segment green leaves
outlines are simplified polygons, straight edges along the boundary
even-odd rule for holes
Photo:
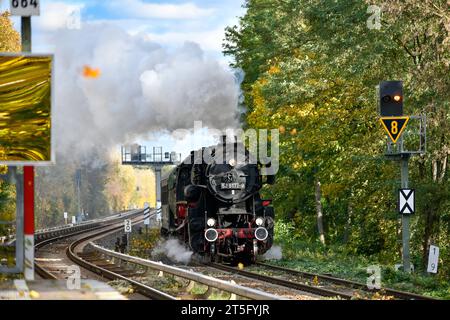
[[[257,128],[280,128],[281,168],[278,183],[271,190],[275,201],[277,216],[294,222],[295,233],[315,240],[315,225],[313,181],[318,178],[322,185],[325,229],[331,241],[338,242],[349,229],[350,246],[368,254],[386,251],[388,256],[395,257],[399,248],[396,236],[399,226],[396,220],[396,190],[399,185],[399,169],[397,164],[383,160],[386,137],[378,121],[375,86],[382,80],[395,79],[404,80],[406,98],[405,109],[408,114],[418,114],[425,111],[428,117],[428,154],[412,161],[410,178],[413,184],[448,184],[447,169],[449,142],[450,79],[449,74],[449,9],[445,0],[372,1],[346,0],[246,1],[248,10],[239,25],[228,29],[224,51],[235,58],[235,66],[243,69],[246,75],[243,88],[247,110],[246,119],[247,126]],[[413,253],[420,257],[422,237],[439,239],[441,247],[448,247],[449,239],[441,236],[449,229],[448,220],[432,219],[428,217],[447,217],[450,197],[440,197],[431,210],[419,212],[414,218]],[[369,29],[367,25],[369,4],[382,7],[381,29]],[[432,235],[424,236],[425,221],[433,221]],[[437,200],[430,194],[426,194],[421,202],[428,203]],[[445,248],[443,254],[449,256]]]

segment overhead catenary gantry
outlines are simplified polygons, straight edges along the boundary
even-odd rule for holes
[[[176,152],[163,152],[163,147],[153,147],[152,152],[148,153],[146,147],[135,144],[128,146],[122,146],[121,151],[122,165],[130,165],[138,167],[150,167],[155,173],[156,206],[159,207],[161,200],[161,185],[162,167],[169,165],[174,165],[180,162],[181,158],[181,154],[177,154]]]

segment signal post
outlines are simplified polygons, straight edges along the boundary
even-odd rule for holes
[[[23,188],[18,188],[23,194],[23,213],[24,217],[23,222],[24,247],[23,258],[23,269],[25,280],[34,280],[34,166],[24,166],[23,171],[23,180],[15,182],[18,183],[23,182]],[[10,1],[10,10],[12,15],[21,16],[21,45],[23,53],[31,53],[32,47],[31,16],[40,16],[40,1],[14,1]],[[10,166],[7,170],[11,170]]]
[[[409,173],[408,166],[410,157],[415,154],[421,154],[425,153],[426,143],[426,120],[424,116],[403,116],[403,103],[404,99],[403,90],[403,85],[401,81],[382,81],[379,86],[379,105],[380,121],[387,133],[389,138],[385,155],[389,160],[399,161],[401,170],[401,187],[398,194],[398,210],[401,215],[402,225],[402,256],[403,270],[408,273],[411,273],[410,252],[410,218],[411,214],[415,213],[415,190],[409,189]],[[414,150],[408,150],[403,134],[407,126],[411,119],[416,119],[420,121],[420,125],[418,133],[419,139],[419,146]],[[406,134],[413,138],[415,132]]]

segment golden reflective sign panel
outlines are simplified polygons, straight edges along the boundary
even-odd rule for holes
[[[26,55],[22,54],[10,55],[0,54],[0,163],[8,164],[52,162],[51,133],[51,105],[52,85],[51,81],[52,75],[52,56],[46,55]]]

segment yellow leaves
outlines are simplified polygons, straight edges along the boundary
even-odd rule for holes
[[[300,159],[301,160],[295,161],[292,165],[292,167],[296,170],[298,170],[302,168],[307,166],[309,164],[305,161]]]
[[[280,68],[278,66],[274,65],[270,67],[268,71],[269,74],[271,75],[276,74],[280,72]]]
[[[0,52],[17,52],[21,51],[20,38],[18,32],[14,29],[11,21],[9,17],[11,15],[7,12],[5,12],[0,14]]]
[[[39,293],[33,290],[31,290],[29,294],[31,299],[39,299],[40,295]]]
[[[327,184],[322,184],[322,192],[323,196],[332,197],[330,198],[338,197],[340,193],[344,192],[346,187],[346,186],[341,184],[335,183],[329,183]]]
[[[263,78],[259,80],[252,86],[251,95],[253,99],[254,105],[252,112],[248,114],[247,120],[250,125],[254,127],[265,127],[267,128],[269,124],[269,120],[272,114],[270,110],[266,107],[266,102],[261,91],[262,88],[267,80]]]
[[[91,285],[87,283],[83,283],[82,285],[81,283],[81,288],[85,290],[92,290],[92,286]]]
[[[394,296],[384,295],[386,294],[381,294],[378,292],[377,292],[369,299],[372,300],[394,300],[395,298]]]

